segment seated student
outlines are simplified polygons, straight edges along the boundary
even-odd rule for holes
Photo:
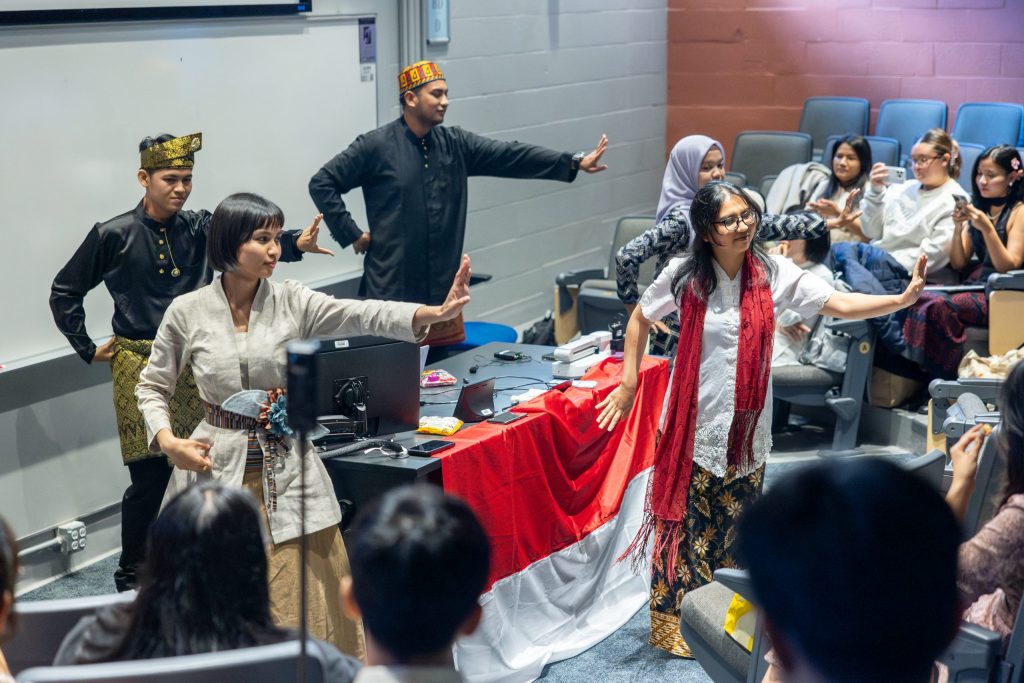
[[[13,609],[15,585],[18,569],[17,557],[18,551],[17,544],[14,536],[4,520],[0,517],[0,642],[5,640],[13,633]],[[0,683],[14,683],[2,651],[0,651]]]
[[[365,629],[367,664],[356,677],[356,683],[415,682],[445,683],[461,681],[453,663],[452,646],[458,636],[473,633],[483,616],[478,599],[487,582],[490,563],[490,542],[475,515],[465,503],[446,494],[438,487],[426,484],[392,489],[365,510],[354,523],[350,548],[351,577],[343,579],[342,591],[345,607],[354,618],[361,618]]]
[[[923,479],[881,458],[826,461],[803,468],[777,482],[740,520],[737,541],[774,649],[767,658],[774,665],[763,680],[808,683],[870,682],[875,683],[924,683],[930,680],[933,662],[950,643],[958,625],[956,567],[960,530],[948,505]]]
[[[966,621],[1006,635],[1010,633],[1024,590],[1024,363],[1018,363],[1011,371],[1002,388],[1000,406],[1002,410],[998,448],[1006,463],[1006,483],[1000,497],[1000,506],[994,517],[960,546],[958,588],[964,605],[969,605],[962,618]],[[985,436],[982,427],[976,426],[967,432],[950,451],[953,468],[953,480],[946,499],[956,516],[962,520],[974,489],[979,456]]]
[[[861,220],[858,213],[855,217],[843,209],[854,190],[862,191],[867,183],[869,172],[872,166],[872,155],[870,145],[861,135],[849,135],[842,138],[834,147],[831,162],[832,173],[829,178],[818,186],[812,194],[806,208],[825,217],[833,241],[847,241],[868,242],[861,229]]]
[[[139,593],[134,602],[98,610],[95,615],[83,618],[65,638],[55,658],[54,665],[84,664],[109,661],[144,659],[213,652],[277,643],[296,638],[296,633],[276,627],[271,618],[267,576],[267,546],[258,505],[250,491],[205,481],[185,490],[166,505],[150,529],[145,564],[141,567]],[[361,664],[323,641],[309,641],[327,663],[325,680],[336,683],[349,683]]]
[[[954,229],[949,264],[963,275],[962,284],[985,284],[989,275],[1019,269],[1024,261],[1024,167],[1019,151],[1005,144],[987,148],[976,161],[972,171],[972,202],[954,211]],[[929,375],[953,379],[962,360],[967,326],[984,326],[988,324],[988,299],[984,291],[950,293],[935,291],[925,293],[917,304],[909,310],[904,327],[910,358],[922,366]]]
[[[964,192],[956,180],[960,173],[961,159],[958,146],[944,130],[936,128],[926,132],[910,150],[915,180],[891,186],[887,185],[887,167],[881,163],[874,164],[869,175],[869,183],[862,202],[863,214],[861,225],[863,233],[874,245],[886,250],[910,273],[919,255],[927,254],[931,271],[949,264],[951,243],[954,230],[953,214],[954,206],[953,196]]]
[[[807,338],[819,316],[817,314],[804,318],[792,310],[785,310],[778,315],[773,347],[772,366],[777,367],[801,365],[800,356],[806,344]],[[834,281],[833,273],[828,264],[831,244],[830,233],[825,233],[821,236],[805,240],[786,240],[781,242],[777,248],[769,253],[785,256],[802,269],[833,285]]]

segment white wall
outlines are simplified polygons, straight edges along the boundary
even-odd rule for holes
[[[502,139],[523,141],[571,151],[592,149],[602,132],[609,136],[610,146],[604,158],[610,169],[593,177],[583,174],[572,184],[487,178],[471,179],[466,247],[474,261],[474,270],[495,275],[491,282],[474,287],[469,317],[518,325],[541,317],[552,305],[553,278],[563,270],[607,265],[615,220],[627,214],[654,214],[664,167],[666,80],[666,0],[508,0],[500,3],[451,0],[451,45],[424,50],[424,57],[437,61],[445,72],[452,102],[445,122]]]

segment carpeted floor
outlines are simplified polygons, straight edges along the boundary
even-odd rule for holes
[[[587,651],[573,658],[547,666],[539,679],[555,683],[634,683],[670,680],[685,683],[706,683],[711,680],[696,661],[677,658],[647,644],[649,618],[647,609],[640,609],[623,627]],[[829,439],[822,429],[805,425],[800,431],[777,436],[765,477],[765,486],[770,487],[777,478],[794,469],[819,460],[817,450]],[[112,575],[118,563],[116,555],[20,597],[19,600],[37,600],[102,594],[114,592]],[[912,459],[913,455],[890,446],[864,446],[864,457],[885,457],[898,461]]]

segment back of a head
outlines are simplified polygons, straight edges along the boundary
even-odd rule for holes
[[[1002,386],[999,406],[1001,411],[998,447],[1006,463],[1006,484],[1003,494],[1003,502],[1011,495],[1024,493],[1024,362],[1018,362],[1011,370]]]
[[[279,634],[270,617],[266,555],[266,543],[261,526],[260,511],[251,493],[245,490],[209,482],[191,487],[172,500],[161,512],[150,531],[146,560],[140,572],[140,588],[131,631],[118,658],[126,659],[196,653],[256,645],[275,640]]]
[[[910,683],[928,680],[932,662],[950,642],[958,622],[956,575],[959,529],[949,505],[922,479],[882,459],[867,458],[810,465],[782,479],[744,514],[738,532],[739,555],[748,567],[757,598],[773,628],[799,656],[827,680],[837,683],[869,681]]]
[[[18,553],[17,543],[12,531],[5,521],[0,517],[0,638],[9,637],[13,627],[13,602],[18,569],[17,557]]]
[[[490,543],[474,512],[464,503],[431,484],[397,488],[387,493],[361,514],[354,523],[349,551],[353,596],[359,608],[367,634],[397,661],[406,662],[441,652],[449,647],[459,628],[472,613],[486,584],[490,565]]]

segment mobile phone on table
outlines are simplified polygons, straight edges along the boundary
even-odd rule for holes
[[[408,449],[409,455],[428,457],[445,450],[454,447],[455,443],[450,441],[438,440],[431,440],[418,443]]]
[[[508,424],[525,417],[526,415],[521,413],[505,412],[496,415],[486,421],[489,422],[499,424]]]
[[[887,174],[887,183],[891,185],[894,184],[900,184],[906,181],[906,168],[895,166],[886,166]]]

